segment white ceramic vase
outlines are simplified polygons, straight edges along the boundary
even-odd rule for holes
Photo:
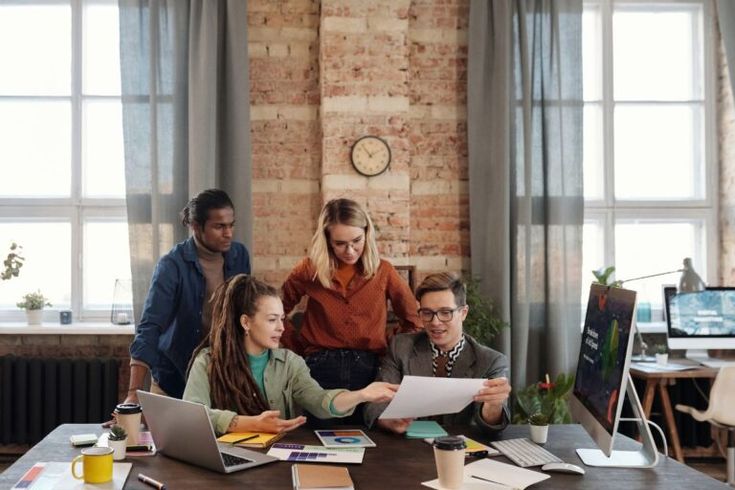
[[[657,365],[663,365],[663,366],[667,365],[668,361],[668,353],[666,353],[660,354],[658,352],[655,356]]]
[[[33,310],[27,309],[26,312],[27,321],[28,325],[41,325],[42,321],[43,309],[37,309]]]
[[[113,449],[113,460],[116,461],[124,460],[126,456],[127,441],[127,437],[123,440],[108,440],[108,446]]]
[[[549,426],[547,425],[542,426],[529,424],[530,435],[530,439],[534,442],[538,444],[545,444],[547,440],[548,436],[548,432]]]

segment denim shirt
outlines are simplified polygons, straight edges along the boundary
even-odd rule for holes
[[[136,335],[130,347],[130,354],[132,358],[146,363],[151,369],[153,378],[169,396],[180,398],[184,391],[187,367],[194,349],[202,340],[202,311],[205,298],[205,278],[198,261],[196,247],[192,237],[178,244],[167,254],[160,259],[153,274],[140,322],[136,329]],[[249,274],[251,270],[248,251],[242,243],[233,242],[229,251],[224,254],[224,279],[240,273]]]

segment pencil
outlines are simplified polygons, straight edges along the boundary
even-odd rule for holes
[[[255,434],[241,439],[236,440],[230,443],[233,445],[243,442],[258,438],[260,436],[259,434]]]

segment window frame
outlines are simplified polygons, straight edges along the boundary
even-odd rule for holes
[[[637,220],[684,221],[688,219],[702,221],[704,228],[705,281],[714,284],[719,282],[719,224],[718,220],[719,198],[718,177],[719,163],[718,158],[716,88],[716,68],[716,33],[712,0],[647,0],[643,5],[639,1],[623,0],[585,0],[584,7],[594,6],[599,9],[602,32],[601,46],[602,50],[601,100],[585,100],[584,104],[600,104],[602,109],[602,146],[603,194],[601,199],[585,199],[584,220],[601,222],[604,266],[615,265],[615,225],[617,221]],[[614,148],[615,143],[614,124],[614,114],[618,101],[614,99],[613,18],[614,5],[634,6],[639,9],[646,9],[655,4],[668,5],[701,4],[702,10],[703,71],[702,100],[672,101],[656,101],[640,100],[619,102],[626,105],[639,104],[658,104],[667,105],[696,103],[701,105],[703,112],[703,160],[704,195],[702,199],[682,200],[615,200],[615,187]],[[662,277],[662,282],[675,282],[679,279],[675,275]],[[587,283],[589,271],[583,271],[583,284]],[[654,318],[661,315],[659,309],[654,309]],[[672,269],[682,265],[672,263]]]
[[[127,214],[125,197],[86,197],[82,195],[83,179],[82,147],[83,139],[83,105],[85,100],[122,100],[121,95],[84,94],[82,85],[83,55],[83,20],[84,0],[34,0],[30,2],[22,1],[8,3],[16,5],[69,5],[71,9],[71,89],[70,95],[0,95],[0,100],[54,100],[69,101],[71,106],[71,185],[69,197],[0,197],[0,222],[30,222],[42,220],[69,222],[71,227],[71,302],[70,307],[74,321],[109,321],[110,313],[108,309],[85,309],[83,303],[83,263],[84,225],[86,219],[107,219],[111,222],[125,221]],[[23,310],[12,309],[0,309],[0,322],[17,322],[25,319]],[[111,1],[92,0],[88,3],[116,3]],[[48,313],[44,315],[44,321],[51,321]]]

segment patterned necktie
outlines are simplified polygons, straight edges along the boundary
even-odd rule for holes
[[[449,360],[449,356],[443,353],[436,357],[435,360],[436,364],[436,368],[434,374],[435,377],[447,377],[447,365]]]

